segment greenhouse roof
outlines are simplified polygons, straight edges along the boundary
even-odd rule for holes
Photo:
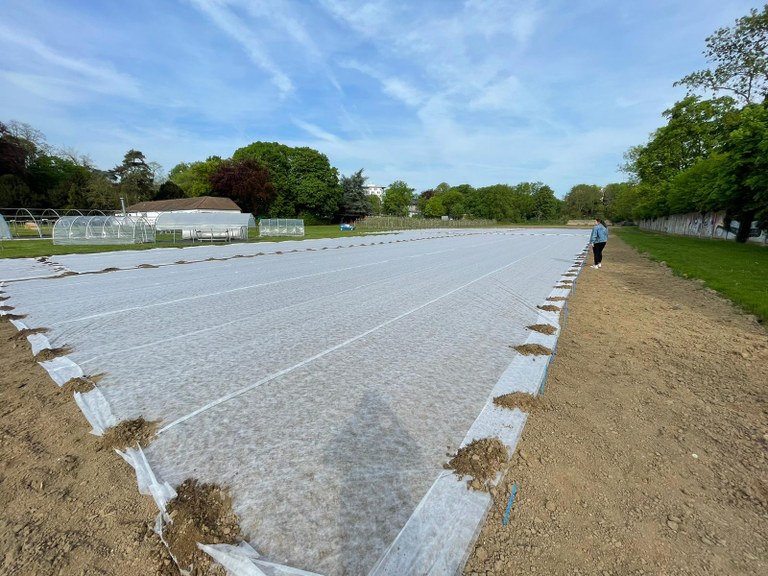
[[[156,230],[173,230],[197,228],[225,228],[256,227],[255,217],[251,213],[231,212],[226,212],[164,212],[158,215],[155,225]]]
[[[206,210],[235,211],[240,212],[239,206],[229,198],[219,197],[202,196],[200,197],[141,202],[130,206],[126,209],[129,212],[163,212],[183,210]]]

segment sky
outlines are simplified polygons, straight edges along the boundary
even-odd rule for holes
[[[756,1],[724,0],[133,0],[0,0],[0,122],[21,121],[43,132],[49,144],[86,155],[102,170],[119,165],[128,149],[136,149],[168,171],[179,163],[203,160],[214,154],[227,159],[239,148],[259,140],[319,150],[343,176],[363,169],[369,184],[384,186],[403,180],[418,193],[441,184],[482,186],[542,181],[561,198],[576,184],[607,184],[628,179],[619,168],[629,147],[646,143],[651,133],[664,124],[663,111],[685,96],[686,89],[672,84],[691,72],[709,67],[703,55],[706,37],[762,5]]]

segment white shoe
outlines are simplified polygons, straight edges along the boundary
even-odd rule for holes
[[[598,263],[596,267],[597,267],[599,270],[602,266],[601,262],[599,265]]]
[[[594,269],[598,269],[600,267],[597,265],[591,265],[590,267]]]

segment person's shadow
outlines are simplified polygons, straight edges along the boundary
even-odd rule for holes
[[[336,470],[335,483],[339,490],[336,533],[338,549],[335,573],[347,575],[367,574],[381,555],[396,537],[423,496],[425,482],[431,482],[430,472],[433,468],[425,460],[418,443],[403,426],[398,416],[377,390],[371,390],[364,395],[357,408],[335,436],[323,449],[323,464]]]

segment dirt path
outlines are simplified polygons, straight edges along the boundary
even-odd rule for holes
[[[615,238],[610,240],[602,270],[585,268],[569,301],[569,311],[550,372],[542,407],[530,413],[517,453],[465,569],[465,574],[747,575],[768,574],[768,338],[764,328],[700,285],[674,277],[665,267],[648,262]],[[506,526],[502,523],[514,483],[518,489]]]
[[[678,279],[612,238],[602,270],[585,269],[569,302],[569,312],[541,406],[533,406],[516,455],[467,565],[465,574],[768,574],[768,338],[765,329],[695,283]],[[93,436],[68,391],[59,390],[33,360],[26,341],[14,339],[15,329],[4,320],[0,323],[0,574],[127,575],[172,573],[168,556],[149,528],[157,514],[153,501],[137,493],[133,470]],[[518,490],[506,527],[502,522],[513,482]]]

